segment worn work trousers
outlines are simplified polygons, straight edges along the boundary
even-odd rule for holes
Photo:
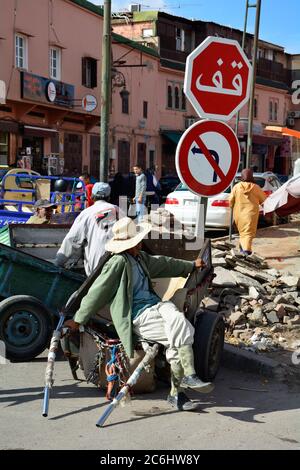
[[[166,358],[172,366],[172,362],[180,363],[180,359],[178,353],[178,348],[184,345],[192,345],[194,337],[194,328],[190,322],[185,317],[183,313],[179,311],[175,305],[169,301],[165,301],[148,308],[133,321],[133,329],[136,334],[146,340],[158,342],[166,347]]]
[[[137,199],[139,198],[135,198],[136,208],[137,221],[138,223],[142,222],[144,217],[147,213],[147,209],[145,205],[146,203],[146,198],[143,198],[142,203],[139,203]]]

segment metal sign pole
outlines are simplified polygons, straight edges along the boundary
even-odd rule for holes
[[[102,51],[102,70],[101,93],[100,138],[100,180],[107,183],[108,177],[109,145],[109,119],[111,95],[111,0],[104,0],[104,15],[103,28]]]
[[[247,28],[248,14],[248,9],[252,7],[249,5],[249,1],[247,0],[246,1],[246,8],[244,26],[243,34],[242,39],[242,43],[241,47],[244,52],[245,44],[245,40]],[[233,208],[230,208],[230,215],[229,236],[229,240],[231,243],[232,237],[233,215]],[[235,132],[238,138],[239,133],[238,135],[239,121],[240,113],[239,110],[236,117],[236,121]],[[231,191],[232,192],[234,184],[234,180],[233,180],[230,185]]]
[[[205,237],[205,224],[206,220],[207,204],[207,198],[205,197],[198,196],[197,201],[196,219],[195,232],[195,237],[198,238],[198,237],[204,239]]]

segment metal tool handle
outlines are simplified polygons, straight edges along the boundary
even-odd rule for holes
[[[154,344],[153,346],[148,348],[144,357],[140,363],[129,378],[127,382],[121,389],[119,393],[109,405],[96,424],[97,427],[103,427],[105,422],[112,412],[119,404],[122,399],[127,395],[130,389],[138,380],[143,371],[149,364],[153,358],[157,355],[159,348],[159,344]]]
[[[54,364],[57,348],[56,346],[59,342],[59,338],[54,339],[56,334],[61,331],[65,318],[66,317],[61,313],[60,318],[55,330],[54,330],[50,345],[50,349],[49,349],[47,365],[45,373],[45,383],[43,403],[42,414],[43,417],[47,417],[49,408],[50,390],[52,386],[53,382],[53,376]]]

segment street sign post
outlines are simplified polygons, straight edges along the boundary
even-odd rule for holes
[[[200,117],[207,118],[218,119],[228,121],[245,105],[249,98],[250,94],[251,75],[252,67],[246,55],[237,41],[223,38],[209,36],[187,57],[184,86],[184,92]]]
[[[230,185],[238,169],[240,160],[240,148],[238,140],[233,130],[225,123],[219,121],[203,120],[192,125],[182,136],[177,146],[176,155],[176,169],[181,181],[185,183],[190,190],[197,195],[207,197],[216,195],[226,190]]]

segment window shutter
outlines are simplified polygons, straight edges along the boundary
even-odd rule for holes
[[[86,75],[87,59],[88,58],[84,57],[82,59],[82,84],[83,86],[87,86],[86,79]]]
[[[91,88],[96,88],[97,86],[97,60],[93,59],[90,59],[91,63]]]

